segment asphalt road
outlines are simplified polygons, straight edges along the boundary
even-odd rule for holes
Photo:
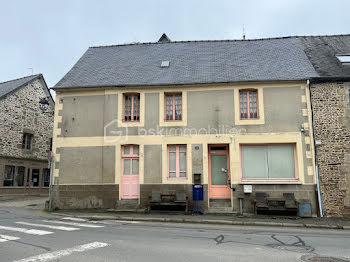
[[[345,261],[350,257],[350,231],[341,230],[291,229],[284,228],[223,226],[195,224],[179,224],[105,221],[97,222],[72,220],[68,218],[44,213],[37,210],[20,207],[0,206],[0,261],[21,261],[25,262],[34,261],[139,261],[266,261]],[[332,260],[313,259],[320,256],[332,258]]]

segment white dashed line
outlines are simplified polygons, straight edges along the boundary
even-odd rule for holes
[[[108,246],[110,244],[98,242],[93,242],[83,245],[77,246],[75,247],[57,251],[46,253],[39,255],[15,261],[13,262],[45,262],[50,261],[57,260],[65,256],[68,256],[75,252],[84,252],[86,251],[104,247]]]
[[[18,240],[21,238],[5,235],[0,235],[0,242],[5,242],[9,241]]]
[[[20,228],[14,227],[0,226],[0,229],[11,231],[21,232],[24,233],[34,235],[43,235],[52,234],[53,232],[41,230],[32,229]]]
[[[43,222],[50,223],[61,224],[75,226],[79,227],[96,228],[101,228],[105,226],[99,225],[95,225],[79,223],[71,222],[58,221],[50,220],[43,220]]]
[[[52,229],[62,230],[67,231],[71,231],[80,230],[80,228],[69,227],[59,226],[48,225],[42,224],[38,224],[23,222],[16,222],[14,223],[20,224],[32,226],[39,227],[44,227]]]

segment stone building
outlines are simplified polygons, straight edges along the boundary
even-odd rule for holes
[[[40,74],[0,83],[0,195],[17,194],[48,194],[49,173],[47,156],[51,146],[52,136],[54,104],[43,76]],[[45,97],[49,103],[48,108],[43,112],[40,107],[39,100]]]
[[[127,203],[136,207],[146,207],[153,190],[167,196],[183,190],[189,198],[192,207],[192,184],[199,183],[204,187],[204,200],[200,202],[203,209],[217,211],[238,212],[241,198],[244,212],[254,213],[255,192],[264,192],[272,199],[283,199],[285,193],[293,193],[297,201],[311,203],[313,215],[317,214],[315,187],[314,147],[308,79],[318,76],[304,52],[299,40],[295,38],[219,41],[173,41],[163,36],[158,42],[130,44],[89,48],[85,54],[55,87],[56,98],[53,151],[56,162],[54,173],[54,205],[59,208],[117,208]]]
[[[299,37],[305,52],[319,75],[319,77],[311,79],[310,83],[311,97],[313,113],[314,134],[316,147],[316,158],[319,171],[324,211],[327,216],[350,216],[350,103],[349,99],[350,91],[350,35],[335,35],[332,36]]]

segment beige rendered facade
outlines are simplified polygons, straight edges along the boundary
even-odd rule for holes
[[[138,207],[146,207],[153,188],[165,193],[184,190],[189,197],[192,207],[192,186],[194,182],[194,174],[200,174],[200,182],[204,187],[204,201],[200,202],[203,209],[221,208],[230,211],[238,211],[239,198],[243,198],[243,212],[253,213],[255,192],[267,192],[271,198],[281,198],[285,192],[293,192],[298,202],[311,203],[313,215],[317,213],[315,186],[315,174],[314,151],[309,86],[307,81],[278,81],[270,82],[235,83],[169,86],[139,86],[124,88],[112,87],[57,89],[55,114],[53,151],[55,158],[54,183],[54,205],[59,208],[118,208],[127,198],[125,193],[123,161],[125,146],[137,146],[138,173],[136,185],[138,192],[132,199]],[[281,167],[288,165],[292,173],[291,177],[283,175],[270,177],[251,177],[248,161],[254,161],[254,150],[265,150],[270,158],[285,164],[275,165]],[[212,176],[215,151],[226,147],[228,161],[224,171],[228,173],[229,195],[220,198],[221,191],[216,195]],[[253,90],[257,92],[258,118],[246,120],[240,118],[240,94],[242,90]],[[173,145],[181,145],[186,159],[185,177],[170,178],[169,163],[169,147]],[[182,117],[180,121],[167,121],[165,117],[165,95],[174,93],[182,96]],[[139,94],[139,121],[129,122],[123,121],[124,110],[123,97],[129,94]],[[294,160],[283,160],[279,152],[287,152],[291,148]],[[243,193],[243,185],[252,185],[252,193]]]

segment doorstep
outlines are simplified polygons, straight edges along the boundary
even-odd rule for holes
[[[238,214],[238,212],[232,210],[232,207],[210,207],[209,209],[204,211],[205,214],[218,215],[223,215]]]

